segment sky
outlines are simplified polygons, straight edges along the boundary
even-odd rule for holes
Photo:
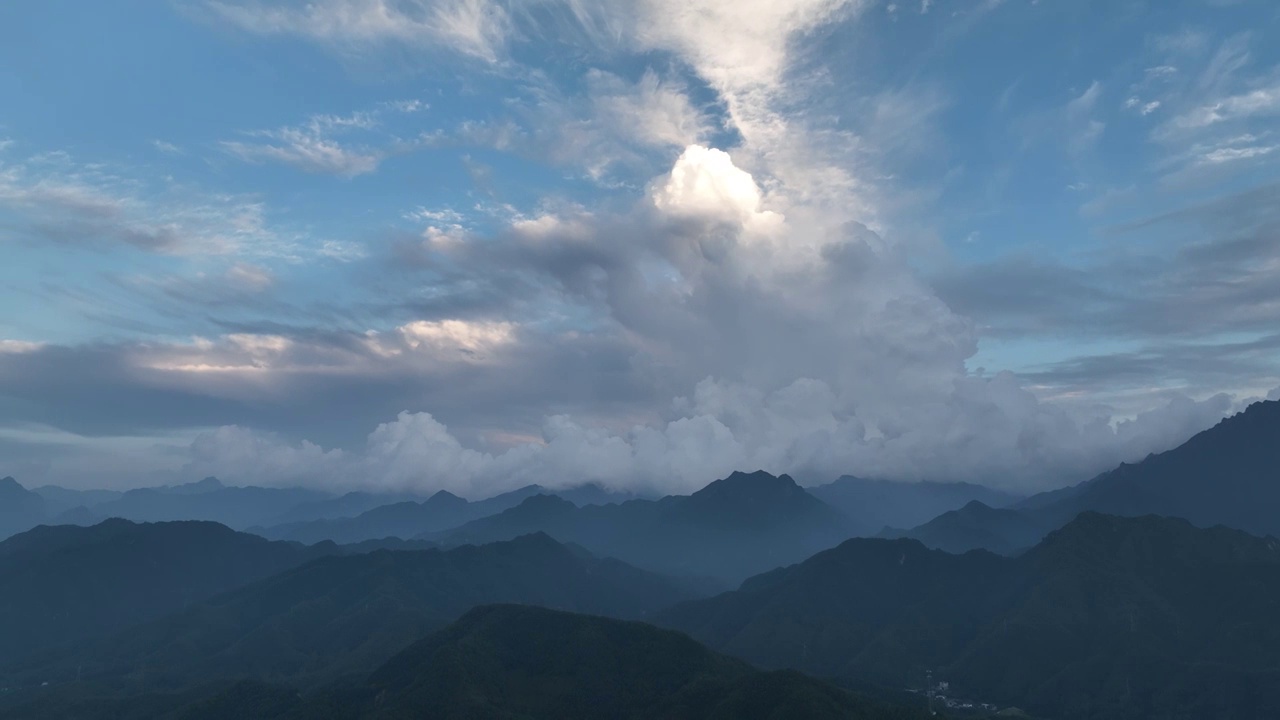
[[[30,486],[133,487],[219,476],[227,483],[452,492],[477,498],[533,482],[688,492],[736,469],[787,472],[810,484],[846,474],[902,480],[971,481],[1027,493],[1060,486],[1171,447],[1256,399],[1280,397],[1280,6],[1268,0],[135,0],[112,3],[48,0],[0,6],[0,470]]]

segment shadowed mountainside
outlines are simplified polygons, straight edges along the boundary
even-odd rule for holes
[[[142,524],[116,519],[90,527],[66,526],[40,526],[0,543],[0,658],[1,663],[37,650],[102,635],[173,612],[226,591],[275,574],[321,556],[338,552],[336,545],[308,547],[290,543],[273,542],[208,522],[182,522]]]
[[[189,687],[213,680],[239,678],[312,684],[348,673],[368,672],[418,637],[442,627],[476,605],[499,602],[521,603],[628,618],[639,618],[692,596],[669,580],[610,559],[595,558],[543,535],[529,535],[507,542],[451,549],[400,552],[380,551],[359,555],[325,557],[101,641],[84,644],[8,671],[7,681],[20,686],[44,681],[65,682],[78,676],[97,682],[137,684],[147,687]]]
[[[860,678],[897,686],[919,683],[928,669],[966,696],[1027,707],[1059,718],[1126,717],[1270,717],[1280,713],[1280,543],[1224,528],[1199,529],[1182,520],[1155,517],[1123,518],[1086,512],[1017,559],[980,551],[951,556],[911,540],[854,539],[799,564],[747,580],[738,591],[678,606],[658,617],[660,623],[688,632],[711,647],[768,667],[789,667],[816,674]]]

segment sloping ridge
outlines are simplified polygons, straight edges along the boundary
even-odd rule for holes
[[[1186,518],[1200,527],[1224,525],[1257,534],[1280,534],[1280,401],[1262,401],[1204,431],[1173,450],[1149,456],[1137,464],[1124,464],[1090,483],[1079,492],[1050,507],[1059,515],[1088,510],[1120,515],[1153,514]]]
[[[1202,432],[1172,450],[1151,455],[1136,464],[1123,464],[1074,487],[1043,493],[1002,509],[983,509],[973,505],[959,512],[945,514],[909,530],[892,530],[881,534],[916,538],[930,546],[955,551],[977,546],[1010,555],[1030,546],[1086,511],[1129,517],[1152,515],[1183,518],[1202,528],[1220,525],[1259,535],[1280,535],[1280,401],[1262,401]]]

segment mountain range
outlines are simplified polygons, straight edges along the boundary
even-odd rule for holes
[[[457,529],[420,536],[447,545],[493,542],[540,530],[561,541],[578,544],[596,554],[616,558],[647,569],[679,577],[704,577],[730,586],[755,573],[796,562],[821,549],[829,548],[853,534],[848,517],[809,494],[788,476],[774,476],[764,472],[738,473],[717,481],[688,496],[670,496],[657,500],[634,500],[619,504],[579,506],[551,495],[535,495],[506,511],[462,525]]]
[[[597,708],[609,716],[782,717],[795,707],[812,716],[860,716],[866,702],[797,672],[887,693],[946,693],[947,708],[1017,705],[1055,719],[1280,717],[1280,552],[1276,463],[1280,458],[1280,402],[1258,403],[1174,449],[1115,469],[1076,486],[1020,500],[974,486],[894,486],[848,477],[818,488],[801,488],[788,475],[737,472],[690,495],[608,502],[573,501],[534,486],[476,503],[445,493],[424,500],[226,487],[216,480],[131,493],[93,495],[95,506],[77,505],[81,492],[51,487],[32,493],[10,478],[0,482],[0,521],[16,531],[55,516],[89,521],[101,508],[269,518],[259,532],[314,532],[315,544],[269,540],[208,521],[139,523],[116,519],[85,527],[39,525],[0,544],[0,717],[422,717],[575,717]],[[685,633],[706,646],[651,627],[526,608],[472,608],[509,603],[646,621]],[[881,529],[879,538],[856,537],[885,517],[911,522],[941,507],[941,513],[907,530]],[[658,690],[637,693],[621,678],[637,678]],[[615,497],[599,487],[582,491],[601,501]],[[881,707],[865,718],[912,712]]]
[[[288,523],[252,530],[265,537],[311,543],[329,540],[344,544],[391,537],[407,539],[455,528],[473,520],[493,515],[515,506],[528,497],[554,493],[538,485],[531,485],[478,501],[468,501],[442,489],[424,501],[408,501],[374,506],[353,517],[339,517]],[[622,502],[638,498],[633,493],[609,491],[594,483],[555,491],[556,496],[579,506]]]
[[[263,528],[255,528],[255,532],[273,539],[285,539],[311,543],[327,540],[345,544],[390,537],[409,539],[424,533],[435,532],[459,526],[470,520],[500,512],[516,505],[525,498],[542,491],[534,485],[481,501],[471,502],[443,490],[436,493],[424,501],[406,501],[375,506],[353,517],[318,519]]]
[[[388,551],[324,557],[107,637],[15,665],[0,677],[13,684],[60,683],[79,676],[87,681],[169,687],[193,687],[202,682],[240,677],[310,685],[347,674],[369,671],[414,640],[449,623],[474,606],[489,603],[521,603],[628,618],[640,618],[692,596],[686,589],[667,579],[611,559],[600,559],[539,534],[479,547],[467,546],[448,550]]]
[[[922,686],[926,671],[948,681],[958,695],[1006,705],[1015,703],[1057,718],[1280,717],[1280,541],[1225,528],[1199,529],[1184,520],[1147,516],[1133,519],[1085,512],[1016,559],[979,551],[957,556],[928,548],[915,540],[853,539],[799,564],[749,579],[737,591],[680,605],[658,616],[658,623],[684,631],[711,647],[768,668],[792,668],[822,676],[863,678],[892,686]]]

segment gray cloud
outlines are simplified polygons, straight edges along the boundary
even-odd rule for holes
[[[373,332],[309,331],[295,327],[255,325],[206,340],[71,348],[47,347],[0,354],[7,422],[42,422],[85,435],[207,428],[191,442],[181,473],[216,473],[234,481],[369,484],[483,494],[534,481],[553,485],[588,479],[683,492],[739,467],[759,467],[819,479],[849,471],[890,477],[967,479],[1023,488],[1052,486],[1164,448],[1231,407],[1223,396],[1200,403],[1175,396],[1159,411],[1113,427],[1109,409],[1042,402],[1010,374],[974,377],[964,367],[977,348],[978,330],[932,294],[893,245],[858,223],[828,228],[764,211],[748,177],[719,155],[690,152],[633,210],[615,215],[575,211],[514,220],[497,236],[445,242],[423,237],[413,249],[419,263],[396,280],[410,285],[418,272],[450,314]],[[692,195],[670,195],[681,171],[700,177]],[[471,287],[487,287],[496,296],[460,313],[473,299]]]
[[[735,469],[757,467],[818,479],[848,472],[901,478],[968,479],[1033,490],[1060,484],[1170,446],[1232,409],[1234,400],[1220,394],[1200,401],[1161,389],[1118,423],[1114,406],[1070,400],[1071,390],[1125,378],[1169,378],[1215,362],[1210,350],[1170,366],[1176,343],[1226,330],[1259,331],[1274,289],[1257,263],[1270,258],[1274,216],[1201,208],[1185,218],[1161,218],[1115,231],[1172,237],[1156,251],[1109,257],[1077,268],[1014,257],[924,281],[912,268],[911,245],[884,219],[898,197],[877,159],[925,156],[927,144],[901,130],[945,104],[926,86],[867,103],[866,134],[796,109],[819,82],[798,76],[797,39],[856,11],[859,4],[832,0],[754,3],[751,12],[728,0],[659,1],[562,6],[556,23],[574,22],[601,56],[623,51],[667,54],[681,70],[632,82],[595,69],[582,78],[586,95],[567,97],[552,85],[527,84],[548,103],[519,121],[468,124],[451,140],[533,153],[592,176],[623,163],[643,170],[650,183],[621,199],[588,209],[550,198],[536,210],[506,208],[483,176],[481,205],[496,231],[479,233],[444,211],[410,213],[418,228],[391,236],[389,254],[353,262],[345,279],[378,299],[352,304],[291,305],[274,298],[266,276],[244,267],[238,288],[180,281],[132,291],[170,303],[172,317],[199,312],[203,337],[46,347],[0,347],[0,428],[37,424],[77,434],[60,440],[91,456],[101,437],[182,433],[170,472],[247,482],[442,488],[477,496],[532,481],[554,486],[588,479],[684,492]],[[348,49],[375,45],[451,47],[513,75],[506,31],[543,22],[482,0],[442,4],[327,1],[308,4],[212,3],[223,19],[255,33],[296,34]],[[1152,351],[1069,360],[1026,377],[972,373],[967,366],[985,332],[1008,338],[1103,335],[1150,340]],[[371,168],[359,152],[354,159],[320,135],[275,132],[255,152],[344,175]],[[732,152],[701,146],[712,123],[678,78],[683,72],[711,95]],[[1262,366],[1267,344],[1232,351]],[[483,27],[484,9],[496,8],[504,22]],[[1081,112],[1080,129],[1093,128],[1090,112]],[[499,172],[475,163],[477,176]]]
[[[943,300],[1004,336],[1021,337],[1049,331],[1083,337],[1109,336],[1148,341],[1163,339],[1205,340],[1227,333],[1263,333],[1272,329],[1280,307],[1280,286],[1274,281],[1280,257],[1280,185],[1266,185],[1172,213],[1113,228],[1111,233],[1130,241],[1085,263],[1074,265],[1014,256],[941,273],[933,282]]]

